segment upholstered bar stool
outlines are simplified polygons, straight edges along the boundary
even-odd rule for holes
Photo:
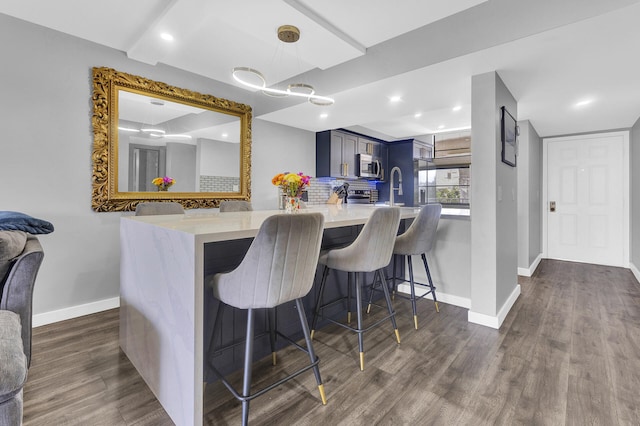
[[[148,202],[144,203],[139,203],[136,207],[135,214],[136,216],[159,215],[184,214],[184,210],[181,204],[174,202]]]
[[[364,371],[364,352],[363,333],[378,325],[385,320],[390,319],[398,343],[400,343],[400,337],[395,320],[395,313],[392,307],[389,291],[386,285],[382,285],[388,309],[388,315],[365,328],[363,324],[362,293],[362,284],[359,279],[359,274],[367,272],[374,272],[374,283],[378,278],[381,283],[386,283],[384,269],[390,262],[400,220],[400,209],[396,207],[380,208],[375,210],[353,243],[346,247],[322,252],[318,263],[324,265],[318,298],[314,312],[311,335],[313,336],[318,319],[321,315],[323,308],[338,302],[335,301],[323,304],[323,295],[329,268],[348,272],[348,288],[351,281],[351,273],[355,276],[355,283],[357,324],[355,328],[329,318],[326,319],[334,323],[357,333],[358,338],[360,361],[360,369]],[[348,289],[348,299],[350,299],[350,287]]]
[[[439,311],[438,302],[436,296],[436,289],[432,280],[427,260],[426,253],[430,251],[436,238],[436,233],[442,208],[441,204],[427,204],[422,208],[417,216],[409,227],[403,234],[396,237],[393,252],[394,255],[399,255],[404,260],[406,255],[408,258],[408,266],[410,289],[410,295],[409,299],[411,300],[415,329],[418,329],[418,325],[416,303],[416,299],[423,298],[428,294],[432,294],[437,313]],[[414,255],[421,255],[427,276],[428,280],[428,284],[417,283],[414,279],[413,266],[410,257]],[[425,293],[416,297],[415,285],[423,286],[429,289]],[[397,276],[395,270],[395,263],[394,261],[393,293],[397,295]]]
[[[240,265],[231,272],[217,274],[207,280],[207,284],[212,287],[214,297],[224,304],[239,309],[247,309],[247,325],[244,360],[244,373],[242,391],[238,392],[234,388],[213,365],[215,334],[211,341],[209,352],[209,365],[212,371],[238,400],[242,401],[242,425],[248,424],[249,402],[255,398],[308,370],[313,369],[323,405],[327,403],[318,365],[319,361],[314,351],[302,299],[312,288],[323,233],[324,217],[321,213],[293,215],[289,214],[275,215],[267,218],[263,223]],[[290,301],[295,302],[306,344],[306,349],[277,331],[273,316],[269,315],[270,330],[289,341],[309,355],[310,363],[273,384],[251,394],[252,363],[254,332],[254,317],[256,309],[268,309],[273,308]],[[223,304],[218,309],[213,329],[214,334]],[[276,352],[272,338],[272,352]]]
[[[219,209],[220,212],[232,212],[249,211],[253,210],[251,202],[240,200],[228,200],[220,202]]]

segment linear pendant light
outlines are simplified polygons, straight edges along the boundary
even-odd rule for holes
[[[310,103],[321,106],[326,106],[331,105],[335,102],[334,99],[325,96],[315,95],[315,89],[310,84],[298,83],[289,84],[286,90],[271,88],[267,87],[266,83],[266,79],[260,71],[249,67],[234,67],[232,74],[233,78],[239,83],[247,87],[262,91],[263,94],[278,97],[294,96],[307,98]],[[278,38],[282,41],[288,43],[296,42],[300,36],[299,28],[289,25],[284,25],[278,28]]]

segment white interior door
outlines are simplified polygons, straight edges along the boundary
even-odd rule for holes
[[[628,230],[628,201],[628,164],[625,169],[625,162],[628,140],[628,133],[618,133],[591,135],[576,137],[545,139],[546,163],[546,238],[548,258],[617,266],[627,266]]]

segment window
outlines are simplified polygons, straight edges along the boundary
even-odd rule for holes
[[[453,167],[429,169],[427,172],[428,203],[440,203],[445,207],[449,206],[468,207],[470,198],[470,169],[467,165],[466,167]]]

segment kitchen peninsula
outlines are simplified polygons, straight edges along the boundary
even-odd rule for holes
[[[203,405],[203,382],[207,376],[204,366],[204,352],[208,346],[207,337],[211,314],[204,284],[206,275],[230,269],[239,263],[265,218],[283,212],[278,210],[224,213],[214,212],[179,215],[122,217],[120,227],[121,265],[120,314],[120,346],[149,386],[174,422],[179,425],[202,425]],[[310,207],[306,211],[323,213],[325,217],[323,248],[352,242],[375,208],[389,208],[363,205],[327,205]],[[412,219],[418,214],[418,208],[401,207],[402,229],[405,219]]]

